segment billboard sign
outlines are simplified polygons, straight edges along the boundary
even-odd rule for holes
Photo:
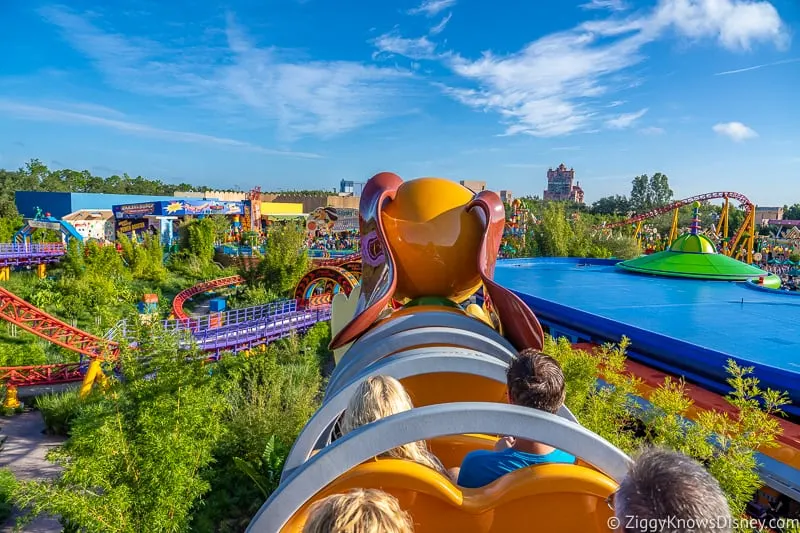
[[[134,219],[149,216],[186,216],[209,215],[241,215],[244,211],[242,202],[234,202],[211,200],[174,200],[112,206],[115,218],[120,219]]]

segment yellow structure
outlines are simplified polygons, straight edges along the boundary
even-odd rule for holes
[[[283,216],[288,215],[297,215],[298,217],[305,216],[302,203],[276,202],[261,202],[261,213],[262,217],[273,215]]]
[[[101,361],[98,357],[91,361],[81,386],[79,396],[83,398],[89,395],[96,380],[98,382],[104,390],[108,385],[108,379],[102,370]]]
[[[7,385],[5,399],[3,405],[4,408],[9,409],[15,409],[20,407],[20,403],[18,399],[18,390],[16,386],[10,384]]]
[[[11,270],[10,267],[6,266],[7,267],[0,267],[0,281],[8,281],[10,278],[10,274]]]
[[[43,279],[46,277],[46,273],[47,269],[46,268],[46,264],[42,263],[37,265],[37,276],[39,279]]]

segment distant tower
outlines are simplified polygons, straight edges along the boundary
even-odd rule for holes
[[[573,185],[575,177],[575,172],[573,168],[568,169],[563,163],[558,168],[547,170],[547,177],[548,183],[547,188],[544,192],[544,200],[565,201],[570,201],[582,204],[584,201],[584,192],[579,184]]]

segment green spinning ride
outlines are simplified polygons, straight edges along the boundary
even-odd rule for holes
[[[690,232],[682,235],[673,242],[668,250],[639,258],[618,263],[617,267],[630,272],[659,276],[728,281],[744,281],[763,278],[763,286],[771,288],[779,288],[781,284],[780,278],[770,273],[727,256],[718,253],[715,244],[707,237],[699,233],[699,202],[695,202],[693,219]]]

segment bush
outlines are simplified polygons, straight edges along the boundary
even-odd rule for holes
[[[179,350],[177,342],[148,330],[139,336],[140,353],[121,353],[122,380],[112,384],[110,390],[82,407],[72,422],[69,441],[50,456],[64,466],[62,477],[51,481],[21,483],[16,502],[20,508],[30,509],[33,515],[43,513],[61,516],[63,521],[76,531],[131,533],[143,531],[176,532],[187,531],[193,506],[211,487],[202,474],[213,460],[212,454],[218,442],[226,437],[222,421],[225,404],[201,354]]]
[[[302,428],[318,407],[322,384],[320,365],[328,357],[327,344],[330,338],[330,330],[328,324],[318,324],[304,338],[290,338],[267,347],[265,353],[246,357],[227,357],[222,360],[218,375],[226,385],[225,397],[229,406],[224,422],[228,434],[236,437],[221,442],[215,453],[215,465],[207,475],[212,488],[193,518],[192,530],[198,532],[234,532],[243,531],[264,500],[277,486],[285,457]]]
[[[0,524],[4,523],[9,518],[12,513],[13,507],[12,499],[17,486],[17,481],[12,472],[5,468],[1,468],[0,471]]]
[[[45,394],[37,397],[35,401],[35,407],[41,411],[48,434],[55,435],[68,436],[71,425],[74,420],[78,415],[83,404],[82,400],[79,396],[79,389],[73,389],[67,391]]]
[[[618,346],[605,345],[592,354],[572,348],[566,339],[554,340],[548,337],[543,351],[559,361],[564,371],[567,393],[566,404],[583,425],[630,454],[646,444],[662,445],[677,450],[703,463],[719,482],[726,495],[733,515],[741,516],[756,490],[763,485],[758,475],[756,457],[757,450],[776,446],[776,438],[782,431],[774,415],[789,401],[786,395],[759,387],[759,381],[751,375],[753,368],[741,368],[733,361],[728,362],[729,385],[733,391],[725,398],[736,411],[734,415],[711,410],[700,412],[695,421],[688,420],[687,414],[692,405],[682,380],[667,379],[649,398],[650,408],[643,410],[633,399],[641,383],[625,371],[625,352],[630,342],[624,338]],[[595,384],[595,376],[601,376],[603,383]]]

